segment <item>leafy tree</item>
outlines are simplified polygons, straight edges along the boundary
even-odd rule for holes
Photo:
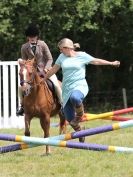
[[[121,61],[121,67],[118,69],[114,69],[110,67],[88,66],[87,69],[87,80],[93,90],[105,90],[120,89],[125,86],[131,88],[133,87],[133,83],[131,82],[133,74],[133,64],[132,60],[133,46],[133,35],[132,31],[133,21],[132,22],[133,14],[133,1],[131,0],[87,0],[20,0],[0,0],[0,41],[1,41],[0,45],[1,51],[0,56],[0,60],[17,60],[20,56],[20,47],[26,40],[24,33],[26,27],[32,22],[37,24],[40,30],[40,38],[46,41],[49,46],[55,60],[59,53],[57,47],[57,42],[62,38],[67,37],[71,38],[75,42],[79,42],[81,46],[81,50],[83,50],[96,57],[111,60],[117,59]]]

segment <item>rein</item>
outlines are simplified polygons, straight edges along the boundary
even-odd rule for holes
[[[28,64],[25,64],[24,67],[26,71],[26,73],[24,74],[28,75],[28,79],[25,75],[26,79],[25,81],[23,76],[23,79],[21,81],[22,86],[24,84],[28,84],[23,87],[24,88],[23,92],[24,90],[24,95],[27,96],[30,94],[32,89],[38,86],[44,82],[43,78],[40,78],[38,75],[39,79],[37,83],[35,80],[35,78],[38,73],[37,74],[37,69],[33,68],[35,67]]]
[[[45,79],[41,77],[40,76],[38,72],[38,70],[41,71],[37,68],[39,67],[37,65],[35,69],[34,65],[25,64],[24,66],[28,74],[31,74],[29,79],[28,77],[27,80],[24,80],[23,78],[22,82],[27,84],[27,85],[24,89],[24,95],[27,96],[31,93],[31,90],[38,86],[41,86],[39,85],[43,84],[45,97],[47,101],[49,106],[48,107],[54,103],[51,102],[52,98],[52,93],[48,87],[47,83],[43,80]],[[39,78],[37,82],[36,82],[35,78],[37,74],[38,79]]]

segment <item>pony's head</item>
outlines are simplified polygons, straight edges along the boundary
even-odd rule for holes
[[[25,95],[28,96],[30,94],[32,86],[33,86],[34,77],[36,76],[34,76],[35,70],[36,62],[34,58],[29,60],[25,60],[19,59],[18,61],[20,68],[20,79],[21,77],[20,81],[21,80],[20,82],[22,82],[22,90],[23,90]]]

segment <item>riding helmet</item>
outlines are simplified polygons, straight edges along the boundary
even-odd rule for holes
[[[32,24],[31,23],[25,31],[25,35],[28,37],[32,37],[39,36],[39,31],[36,25]]]

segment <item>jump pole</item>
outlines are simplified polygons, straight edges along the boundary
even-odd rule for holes
[[[105,151],[116,152],[120,152],[133,153],[133,148],[125,147],[114,146],[102,145],[98,144],[86,143],[81,143],[77,142],[67,141],[54,140],[54,142],[49,142],[48,145],[60,147],[64,147],[78,149],[90,150],[97,151]],[[16,149],[21,147],[19,146],[16,144],[17,145],[12,145],[11,150],[12,151],[9,151],[9,147],[8,145],[5,150],[4,148],[6,147],[4,147],[0,148],[0,153],[6,153],[6,152],[7,147],[8,147],[8,152],[10,152],[13,151],[13,147],[14,147],[14,151],[17,150],[19,149]],[[29,148],[28,147],[27,148],[24,144],[23,149]],[[46,146],[46,141],[45,144]],[[42,145],[44,145],[43,143]],[[31,147],[33,147],[32,145]],[[19,150],[21,150],[20,148]]]
[[[116,116],[110,116],[112,117],[103,118],[106,120],[119,121],[124,121],[133,120],[133,118],[124,117]]]
[[[28,144],[33,144],[37,146],[42,145],[48,145],[55,146],[59,146],[60,143],[59,142],[63,140],[69,140],[78,138],[86,136],[89,136],[102,133],[116,130],[124,128],[131,127],[133,126],[133,120],[129,120],[129,121],[122,122],[111,124],[113,125],[102,126],[79,131],[77,132],[69,133],[62,135],[60,135],[48,138],[43,138],[31,137],[15,135],[5,134],[0,134],[0,140],[10,141],[21,142]],[[29,147],[25,145],[25,148],[29,148]],[[18,150],[20,150],[19,148]]]
[[[1,146],[0,149],[0,154],[7,153],[7,152],[11,152],[21,150],[31,148],[39,146],[35,144],[31,144],[27,143],[28,144],[24,143],[20,144],[22,143],[18,144],[14,144],[5,146]]]
[[[98,119],[109,119],[118,121],[122,121],[133,120],[130,118],[118,118],[117,115],[124,114],[131,112],[133,112],[133,107],[129,107],[131,108],[127,108],[123,109],[110,112],[103,113],[99,114],[94,114],[88,113],[90,114],[85,113],[82,118],[81,122],[93,120]],[[56,127],[60,125],[57,123],[55,123],[50,125],[53,127]]]
[[[133,112],[133,107],[129,107],[131,108],[127,108],[123,109],[110,112],[109,112],[98,114],[90,115],[89,117],[89,114],[85,114],[83,117],[83,119],[85,119],[87,121],[98,119],[103,119],[107,117],[114,116],[122,114],[127,114],[125,113]]]
[[[108,117],[105,117],[101,119],[107,120],[118,121],[122,121],[133,120],[133,118],[122,117],[118,116],[112,116]],[[86,113],[85,116],[84,115],[81,121],[82,122],[83,122],[87,121],[86,117],[88,117],[89,120],[89,117]],[[57,127],[57,124],[56,125]],[[58,125],[59,125],[59,124],[58,123]]]
[[[118,116],[112,116],[103,118],[102,119],[106,120],[119,121],[124,121],[133,120],[133,118],[122,117]],[[58,127],[59,125],[59,123],[51,123],[51,127]],[[83,117],[81,121],[81,122],[85,122],[86,120],[87,119]],[[69,125],[68,121],[66,125]],[[85,115],[87,116],[86,113]]]

